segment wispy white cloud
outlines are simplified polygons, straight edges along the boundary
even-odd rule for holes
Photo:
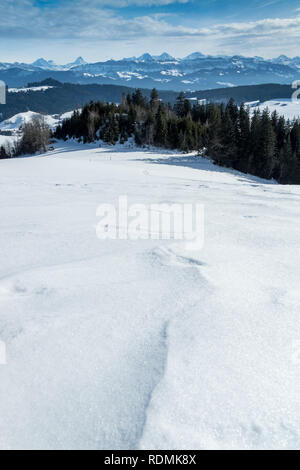
[[[175,26],[167,22],[163,15],[142,16],[126,19],[117,12],[111,9],[104,9],[101,5],[107,4],[106,0],[75,0],[71,3],[64,4],[55,8],[43,8],[42,12],[32,0],[6,0],[0,2],[0,16],[5,19],[0,26],[0,35],[7,35],[10,30],[10,35],[31,37],[43,35],[43,37],[69,37],[109,39],[119,39],[125,36],[133,36],[158,34],[162,36],[197,36],[201,37],[220,36],[224,37],[233,36],[237,37],[246,33],[252,36],[263,36],[276,34],[284,31],[285,35],[295,35],[300,33],[300,16],[293,18],[281,18],[263,19],[258,21],[240,22],[220,24],[207,27],[193,28],[185,26]],[[110,0],[110,5],[133,4],[161,4],[174,3],[174,0]],[[179,0],[183,2],[188,0]]]
[[[0,23],[0,37],[10,40],[38,40],[50,43],[60,41],[72,41],[77,44],[86,44],[100,42],[120,43],[141,40],[150,44],[156,44],[164,38],[164,49],[168,42],[180,41],[181,46],[185,41],[188,47],[193,41],[201,41],[203,52],[212,51],[221,52],[223,47],[224,51],[228,52],[236,48],[236,53],[246,52],[256,48],[261,55],[263,50],[270,51],[280,47],[283,49],[298,44],[300,35],[300,15],[292,18],[268,18],[255,21],[245,21],[211,25],[206,27],[190,27],[182,24],[176,25],[172,24],[167,16],[162,15],[138,16],[131,18],[127,18],[122,15],[122,10],[112,8],[133,5],[164,5],[177,2],[185,3],[189,0],[73,0],[73,2],[63,2],[55,8],[46,5],[42,9],[32,0],[0,0],[0,17],[6,19]]]

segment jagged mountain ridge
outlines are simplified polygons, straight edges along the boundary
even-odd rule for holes
[[[68,81],[72,83],[89,83],[127,85],[134,87],[182,90],[193,90],[229,87],[243,85],[251,85],[263,83],[272,83],[287,84],[300,78],[300,57],[290,58],[281,54],[278,58],[266,60],[260,57],[228,56],[224,55],[216,56],[205,55],[200,52],[195,52],[183,58],[176,58],[165,52],[157,57],[146,53],[138,57],[125,58],[120,60],[110,60],[103,62],[88,63],[81,56],[73,62],[63,65],[57,65],[52,61],[41,58],[31,64],[17,63],[0,63],[0,79],[5,81],[9,86],[22,86],[29,81],[39,81],[49,77],[62,81]]]

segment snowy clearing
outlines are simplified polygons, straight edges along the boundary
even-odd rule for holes
[[[56,151],[40,156],[0,161],[0,238],[1,254],[0,277],[0,339],[6,343],[7,365],[0,365],[0,449],[6,449],[232,449],[300,448],[300,322],[299,318],[300,234],[300,187],[277,185],[214,166],[207,160],[194,156],[58,143]],[[131,203],[203,203],[205,207],[205,246],[200,252],[185,251],[185,242],[152,240],[137,241],[115,240],[100,241],[96,236],[96,208],[101,203],[116,203],[119,195],[127,195]]]
[[[251,108],[252,113],[254,109],[258,109],[261,111],[268,109],[272,114],[275,110],[280,116],[284,116],[286,120],[290,119],[291,120],[300,118],[300,100],[296,101],[292,101],[291,99],[281,99],[277,100],[273,100],[267,101],[256,106]],[[247,103],[250,104],[252,103]]]

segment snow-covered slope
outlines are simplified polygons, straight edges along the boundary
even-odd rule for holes
[[[31,121],[36,117],[42,116],[38,113],[36,113],[31,111],[27,111],[27,112],[17,114],[10,118],[0,123],[0,130],[3,131],[18,131],[22,125]],[[56,125],[57,121],[58,120],[52,117],[53,116],[45,115],[47,116],[43,116],[48,124],[52,127]]]
[[[17,114],[10,118],[4,121],[0,122],[0,131],[5,131],[18,132],[23,125],[31,121],[36,117],[43,117],[48,125],[52,128],[54,128],[63,120],[71,117],[74,111],[70,111],[59,115],[42,115],[38,113],[30,111],[25,112]]]
[[[300,101],[288,99],[281,99],[277,100],[275,99],[262,103],[255,107],[250,108],[253,110],[256,109],[262,110],[267,109],[272,113],[275,111],[280,115],[286,118],[291,120],[300,118]]]
[[[299,240],[300,188],[273,184],[213,166],[209,161],[197,157],[76,145],[69,143],[44,156],[0,161],[1,190],[0,207],[0,339],[6,342],[7,365],[0,366],[0,448],[60,448],[159,449],[300,448],[300,398],[299,355],[300,346],[299,291],[300,261]],[[100,241],[96,236],[96,207],[102,203],[117,203],[119,195],[127,195],[130,203],[201,203],[205,205],[205,245],[201,251],[185,251],[185,242],[108,240]]]
[[[26,123],[31,121],[35,116],[38,116],[38,113],[34,113],[34,112],[29,111],[24,113],[20,113],[0,123],[0,130],[3,131],[15,131],[19,130],[20,127]]]

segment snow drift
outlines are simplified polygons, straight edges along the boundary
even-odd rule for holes
[[[86,146],[63,144],[49,155],[1,161],[0,238],[1,254],[0,277],[0,339],[7,344],[7,365],[0,366],[0,449],[191,449],[245,449],[300,448],[299,311],[299,237],[300,188],[291,186],[282,186],[219,168],[199,157]],[[134,203],[170,203],[199,202],[205,204],[205,246],[201,252],[186,252],[184,242],[98,240],[95,233],[97,205],[101,203],[115,203],[123,193]]]

